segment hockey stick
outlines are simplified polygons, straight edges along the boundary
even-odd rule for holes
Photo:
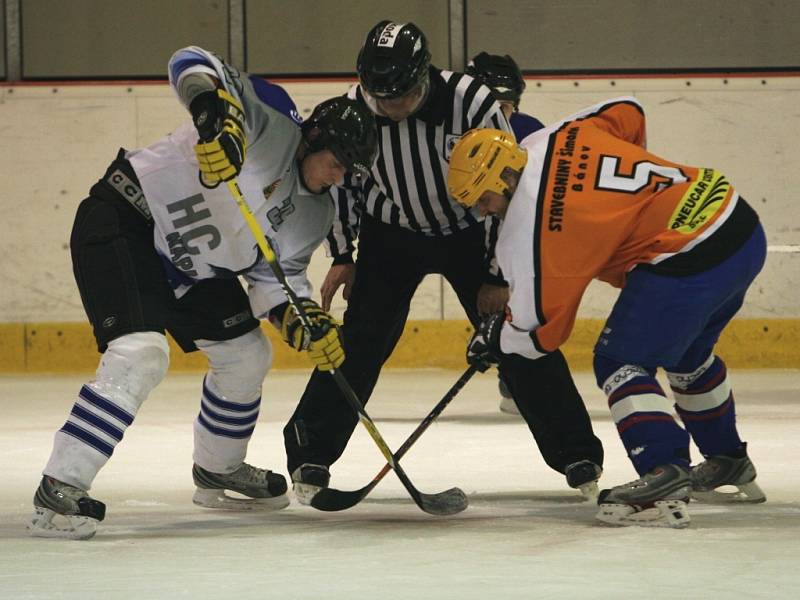
[[[422,510],[430,514],[442,516],[454,514],[463,511],[468,505],[466,496],[462,490],[456,487],[434,494],[427,494],[419,491],[410,480],[383,438],[342,373],[333,368],[330,372],[343,395],[353,410],[357,413],[359,420],[367,430],[385,458],[415,502]],[[296,294],[287,281],[273,248],[254,216],[241,191],[236,180],[232,179],[228,183],[229,191],[236,202],[255,240],[279,283],[289,302],[299,318],[303,327],[308,331],[313,339],[319,334],[319,330],[306,313]]]
[[[357,490],[347,491],[330,488],[323,488],[312,498],[311,506],[323,511],[340,511],[353,507],[364,499],[384,477],[392,467],[388,462],[367,485]],[[399,461],[447,406],[477,371],[475,366],[470,365],[467,369],[411,434],[393,456]]]

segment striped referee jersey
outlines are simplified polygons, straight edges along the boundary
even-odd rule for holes
[[[482,219],[475,208],[468,211],[449,197],[446,184],[450,153],[457,140],[470,129],[489,127],[511,132],[511,128],[489,88],[468,75],[430,67],[430,90],[423,106],[411,116],[400,122],[376,115],[379,153],[368,176],[358,178],[351,174],[347,175],[343,186],[331,188],[337,210],[334,223],[326,242],[326,249],[336,264],[351,262],[361,214],[366,213],[378,221],[412,230],[423,235],[441,237],[477,224]],[[487,224],[487,243],[491,247],[496,238],[497,222]],[[357,83],[348,91],[348,96],[366,103],[360,87]]]

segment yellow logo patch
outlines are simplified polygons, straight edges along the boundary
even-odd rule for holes
[[[729,182],[724,175],[713,169],[702,169],[698,180],[694,182],[681,199],[670,218],[670,229],[675,230],[683,234],[689,234],[693,233],[703,226],[719,210],[731,187]]]

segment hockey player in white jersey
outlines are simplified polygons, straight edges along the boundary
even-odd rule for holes
[[[322,102],[303,125],[292,101],[282,88],[235,70],[216,56],[195,46],[176,51],[169,63],[170,83],[193,120],[145,149],[120,152],[77,211],[71,238],[73,267],[81,297],[102,356],[95,378],[82,387],[66,422],[55,436],[54,446],[34,498],[35,514],[28,528],[33,536],[89,539],[105,514],[105,505],[87,494],[96,475],[108,460],[145,399],[167,372],[169,351],[165,334],[168,330],[184,351],[202,350],[210,366],[204,379],[200,411],[194,423],[194,503],[205,507],[235,509],[279,509],[289,504],[285,477],[243,462],[259,412],[262,382],[271,365],[272,351],[257,319],[268,318],[293,348],[306,351],[320,370],[337,368],[345,358],[335,321],[312,300],[306,269],[312,254],[330,229],[334,211],[327,189],[349,172],[369,169],[377,151],[374,119],[367,109],[343,97]],[[311,341],[271,271],[226,186],[222,183],[235,178],[276,252],[281,267],[314,323],[327,334]],[[241,500],[225,495],[226,489],[248,497]],[[246,293],[237,276],[241,275],[249,286]]]

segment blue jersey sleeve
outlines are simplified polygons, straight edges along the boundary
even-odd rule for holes
[[[169,62],[169,80],[174,85],[179,79],[182,73],[194,67],[203,67],[207,72],[212,73],[216,71],[215,66],[209,59],[208,54],[196,47],[186,47],[174,53]]]
[[[295,103],[281,86],[269,82],[261,78],[251,75],[249,78],[254,90],[261,101],[299,124],[303,121],[297,110]]]
[[[515,135],[517,142],[521,142],[524,138],[538,130],[543,128],[544,124],[536,118],[524,113],[519,112],[515,112],[511,115],[510,124]]]

